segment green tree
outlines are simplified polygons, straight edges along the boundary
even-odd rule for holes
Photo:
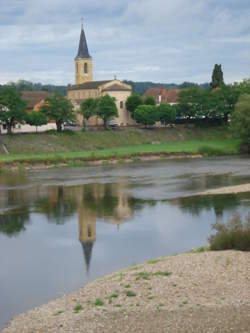
[[[150,105],[154,106],[155,104],[155,100],[153,96],[148,96],[144,99],[143,104],[146,105]]]
[[[146,125],[145,126],[145,127],[154,125],[157,119],[156,107],[149,105],[141,105],[137,107],[134,114],[134,119],[135,119],[137,123]]]
[[[175,122],[176,118],[176,110],[175,106],[171,106],[171,105],[167,103],[163,103],[156,108],[157,120],[158,120],[164,125]]]
[[[216,64],[214,67],[213,73],[212,76],[212,81],[210,85],[211,87],[211,89],[213,89],[221,87],[224,85],[224,81],[222,67],[221,65]]]
[[[81,103],[79,112],[83,117],[83,125],[84,129],[86,127],[86,123],[85,120],[87,120],[91,117],[97,114],[97,110],[99,101],[98,99],[88,98]]]
[[[46,125],[47,123],[47,119],[45,115],[42,112],[38,111],[32,111],[31,113],[27,113],[25,120],[26,122],[27,123],[32,126],[36,126],[36,133],[37,131],[37,127],[39,126]]]
[[[75,116],[72,103],[65,97],[59,94],[56,94],[46,98],[45,101],[44,105],[41,107],[40,111],[44,113],[46,117],[50,120],[54,120],[56,123],[57,131],[60,132],[62,131],[62,127],[64,122],[68,122],[73,121],[75,120]]]
[[[118,117],[118,112],[115,101],[115,98],[112,97],[108,95],[105,95],[100,98],[97,109],[97,116],[101,118],[103,120],[104,128],[107,128],[107,122],[113,118],[114,117]]]
[[[20,122],[24,121],[26,114],[26,103],[21,99],[21,95],[20,94],[14,86],[3,86],[0,91],[0,120],[7,125],[7,131],[9,135],[12,131],[12,128],[15,123],[16,122]]]
[[[243,149],[250,153],[250,95],[242,95],[239,99],[238,103],[236,104],[235,111],[232,115],[231,122],[231,128],[235,136],[239,138]]]
[[[137,94],[133,94],[127,98],[126,104],[126,108],[130,113],[132,118],[134,119],[134,114],[137,107],[143,104],[142,98],[138,95]]]

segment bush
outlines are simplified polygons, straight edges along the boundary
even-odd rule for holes
[[[210,237],[209,241],[211,250],[227,250],[232,249],[244,251],[250,251],[250,212],[244,223],[241,217],[237,212],[226,224],[222,224],[218,223],[214,224],[213,227],[217,232],[216,234]]]
[[[223,150],[219,148],[206,146],[201,146],[203,147],[200,147],[198,151],[201,155],[208,156],[218,156],[223,155]]]
[[[231,128],[235,136],[239,138],[241,140],[241,144],[244,149],[246,152],[250,152],[250,95],[242,95],[236,105],[235,110],[232,116],[231,121]]]

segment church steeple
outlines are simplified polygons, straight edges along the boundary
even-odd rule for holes
[[[78,52],[76,58],[91,58],[89,54],[87,43],[84,30],[83,28],[83,24],[82,23],[81,30],[80,39],[79,43]]]
[[[81,84],[93,80],[92,67],[92,59],[89,53],[86,38],[83,26],[83,24],[82,24],[79,44],[77,56],[75,58],[75,83],[77,84]]]

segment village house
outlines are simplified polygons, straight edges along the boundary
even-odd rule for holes
[[[77,114],[77,124],[82,126],[82,116],[77,113],[83,101],[88,98],[97,98],[107,94],[115,98],[116,104],[118,111],[118,117],[113,120],[117,125],[122,126],[133,125],[134,121],[131,117],[130,113],[126,110],[126,105],[125,105],[127,98],[132,94],[132,87],[115,78],[114,80],[97,81],[93,81],[93,60],[89,53],[84,30],[82,25],[81,31],[78,52],[75,61],[75,84],[68,88],[68,98],[72,103]],[[101,125],[102,121],[96,117],[91,117],[87,122],[87,126],[94,126]]]
[[[34,111],[39,111],[41,107],[44,103],[46,98],[52,95],[50,92],[44,91],[23,91],[22,94],[22,98],[26,103],[26,110],[28,113]],[[16,123],[12,129],[13,134],[14,133],[23,133],[44,132],[50,130],[55,130],[56,126],[54,122],[48,122],[48,124],[37,127],[24,123]],[[0,133],[2,134],[6,134],[7,132],[7,128],[6,124],[4,124],[0,123]]]
[[[144,98],[150,96],[152,96],[155,100],[156,105],[162,104],[163,103],[167,103],[171,105],[174,105],[178,103],[178,99],[180,91],[180,89],[167,89],[164,87],[158,87],[154,88],[150,88],[145,92],[143,96]]]

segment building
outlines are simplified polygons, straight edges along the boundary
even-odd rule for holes
[[[22,98],[26,103],[26,111],[29,113],[33,111],[39,111],[41,107],[44,103],[46,98],[52,95],[52,93],[45,91],[23,91],[22,94]],[[50,130],[55,130],[57,125],[53,122],[48,122],[48,124],[37,127],[24,123],[16,123],[12,129],[13,134],[14,133],[27,133],[44,132]],[[0,133],[2,134],[6,134],[7,132],[7,126],[4,124],[0,124]]]
[[[155,103],[158,105],[163,103],[167,103],[171,105],[174,105],[178,103],[178,99],[180,91],[179,89],[167,89],[164,87],[160,87],[158,88],[150,88],[144,93],[143,97],[146,97],[151,96],[155,99]]]
[[[132,87],[115,78],[114,80],[97,81],[93,81],[93,60],[89,53],[85,33],[82,25],[81,31],[78,52],[75,58],[75,84],[68,89],[68,97],[71,101],[77,113],[79,109],[81,102],[88,98],[97,98],[107,94],[115,98],[118,111],[118,117],[113,120],[120,126],[134,125],[134,122],[126,108],[125,102],[132,92]],[[92,117],[87,121],[87,125],[92,126],[102,125],[102,121],[96,117]],[[78,113],[77,118],[77,123],[82,126],[82,117]]]

